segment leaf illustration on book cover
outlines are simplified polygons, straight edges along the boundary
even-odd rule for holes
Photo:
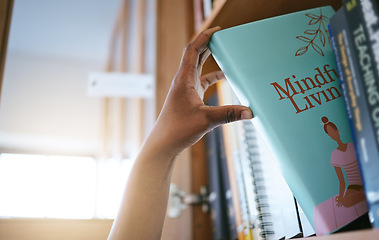
[[[319,17],[321,16],[316,16],[318,15],[307,13],[309,14],[305,14],[306,16],[311,18],[310,22],[309,20],[309,25],[313,25],[319,22],[321,18]]]
[[[311,19],[308,21],[308,25],[313,27],[314,24],[318,27],[315,29],[306,29],[304,32],[305,35],[297,36],[296,38],[302,41],[307,43],[306,45],[301,47],[296,51],[295,56],[300,56],[304,54],[308,51],[310,45],[318,54],[324,56],[324,53],[321,47],[325,47],[327,38],[330,45],[330,41],[328,33],[327,25],[329,22],[329,18],[323,15],[321,9],[320,10],[320,15],[312,14],[306,14],[304,15]]]

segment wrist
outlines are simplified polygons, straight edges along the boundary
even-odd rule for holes
[[[149,155],[149,158],[164,160],[168,160],[172,161],[175,160],[180,153],[181,151],[175,148],[173,144],[169,141],[167,139],[164,135],[159,133],[153,129],[153,130],[148,136],[145,140],[142,146],[140,151],[140,155]]]

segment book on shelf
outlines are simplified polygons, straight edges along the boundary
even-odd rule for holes
[[[227,124],[223,126],[224,138],[229,154],[226,154],[235,172],[230,180],[237,183],[237,188],[238,196],[233,199],[238,199],[240,207],[244,237],[247,239],[288,239],[297,236],[304,236],[297,212],[297,205],[291,192],[273,160],[273,156],[267,149],[261,138],[257,133],[250,121],[244,121]],[[217,86],[220,100],[220,105],[235,104],[240,104],[229,85],[227,81],[220,81]],[[306,237],[312,234],[307,233]]]
[[[205,135],[205,140],[207,152],[207,164],[209,184],[209,200],[211,212],[212,226],[213,239],[237,239],[237,232],[230,186],[224,146],[224,141],[221,128],[219,127]],[[214,106],[218,106],[218,99],[217,94],[215,94],[207,99],[207,105]]]
[[[301,230],[303,234],[303,237],[308,237],[313,236],[315,235],[315,231],[314,229],[305,215],[305,214],[301,207],[295,199],[297,207],[299,222]]]
[[[379,77],[378,72],[379,48],[375,46],[379,44],[379,37],[378,7],[376,1],[368,0],[353,0],[349,1],[344,1],[343,5],[330,20],[330,32],[336,59],[340,74],[344,97],[356,148],[370,215],[370,220],[373,226],[379,228],[379,176],[378,172],[379,168],[379,128],[378,124],[379,110]]]
[[[227,131],[232,129],[228,129],[225,125],[212,131],[217,131],[222,129],[222,134],[220,134],[223,138],[218,140],[224,142],[221,142],[224,149],[218,153],[223,153],[223,160],[225,160],[227,173],[223,175],[223,177],[228,176],[229,180],[230,192],[228,192],[228,196],[231,200],[232,206],[228,205],[228,210],[233,212],[235,224],[236,231],[238,240],[247,240],[251,239],[245,230],[246,230],[245,223],[245,211],[244,200],[245,198],[240,196],[238,189],[240,187],[241,179],[241,175],[236,174],[236,171],[234,162],[235,160],[233,156],[235,145],[237,141],[235,136],[232,131]],[[217,101],[219,105],[223,105],[223,97],[219,97],[222,93],[217,92],[218,101]],[[211,102],[210,105],[218,105]]]
[[[273,157],[267,149],[250,121],[245,121],[236,123],[241,142],[241,163],[243,170],[243,175],[245,179],[245,184],[251,186],[245,190],[250,190],[247,195],[251,194],[256,202],[252,205],[257,207],[258,213],[255,217],[258,217],[258,226],[263,239],[289,239],[298,236],[302,236],[302,231],[299,224],[299,220],[297,214],[297,207],[293,196],[273,160]],[[249,199],[249,209],[252,209],[251,204],[253,201]]]
[[[274,155],[280,171],[317,235],[324,235],[338,231],[368,212],[351,131],[339,79],[338,72],[331,45],[327,26],[334,11],[332,7],[325,6],[262,20],[222,30],[213,34],[209,46],[214,57],[242,104],[250,107],[255,115],[252,121],[259,134]]]

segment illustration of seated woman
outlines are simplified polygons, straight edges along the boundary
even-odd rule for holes
[[[325,116],[321,119],[324,126],[324,130],[327,135],[338,144],[338,147],[332,151],[330,162],[332,166],[334,166],[339,182],[339,194],[323,202],[316,207],[314,213],[314,222],[316,233],[322,235],[333,231],[347,224],[367,212],[367,205],[365,199],[365,193],[363,187],[358,163],[354,143],[352,142],[346,143],[342,142],[338,127]],[[345,171],[348,181],[348,185],[346,184],[343,171]]]
[[[360,172],[356,155],[355,148],[353,142],[345,143],[342,142],[339,132],[335,124],[329,121],[327,117],[323,117],[322,120],[324,124],[324,130],[333,140],[337,142],[338,146],[332,153],[331,158],[331,165],[333,165],[337,174],[340,183],[339,194],[336,198],[337,206],[350,207],[361,201],[365,200],[365,194],[363,188]],[[342,168],[343,168],[347,176],[349,185],[345,191],[346,186]]]

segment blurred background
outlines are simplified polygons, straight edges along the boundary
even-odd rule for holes
[[[156,115],[154,97],[137,98],[114,96],[110,94],[98,97],[88,95],[89,74],[98,72],[147,74],[153,76],[155,69],[155,1],[151,0],[142,1],[104,0],[59,1],[39,0],[32,1],[16,0],[13,5],[1,94],[0,110],[0,217],[2,221],[0,231],[0,239],[11,239],[12,234],[20,230],[12,227],[11,219],[110,219],[102,223],[106,234],[116,213],[121,196],[122,190],[135,156],[144,138],[152,126]],[[27,226],[17,225],[25,230]],[[43,239],[35,236],[31,239]]]

